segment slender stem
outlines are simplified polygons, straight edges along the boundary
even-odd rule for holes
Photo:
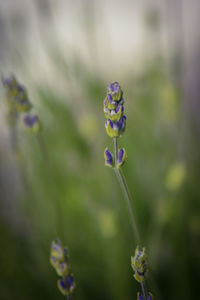
[[[117,155],[117,151],[118,145],[116,136],[113,140],[114,153],[114,157],[115,167],[116,169]]]
[[[117,138],[114,138],[113,141],[114,150],[115,166],[114,170],[120,185],[122,192],[124,195],[127,205],[130,215],[131,223],[137,242],[140,246],[141,242],[140,244],[140,238],[138,229],[135,216],[134,213],[131,196],[127,185],[126,180],[121,169],[118,169],[116,165],[117,157]]]
[[[114,153],[114,157],[115,165],[114,170],[120,185],[122,191],[124,195],[127,205],[130,215],[131,223],[137,242],[137,244],[141,245],[139,232],[138,229],[136,221],[136,217],[135,217],[133,208],[132,204],[132,200],[125,177],[121,169],[117,168],[117,163],[116,165],[117,159],[117,153],[118,147],[117,142],[117,138],[114,138],[113,141]],[[144,300],[147,300],[148,296],[147,295],[147,291],[145,281],[141,283],[142,295],[143,293]]]
[[[144,299],[145,300],[149,299],[148,298],[146,286],[145,282],[141,282],[141,286],[142,292]]]

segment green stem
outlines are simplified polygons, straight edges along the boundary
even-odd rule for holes
[[[137,244],[141,245],[139,233],[137,225],[136,220],[133,209],[131,196],[127,185],[126,180],[121,169],[117,168],[116,164],[117,158],[117,138],[113,138],[114,154],[115,166],[114,170],[118,180],[123,194],[125,198],[126,202],[130,215],[131,223],[137,242]]]
[[[144,299],[145,300],[149,299],[148,298],[146,286],[145,282],[141,282],[141,286],[142,292]]]
[[[132,204],[132,200],[128,187],[125,177],[121,169],[117,168],[117,150],[118,152],[117,138],[113,138],[114,155],[114,159],[115,165],[114,170],[120,185],[122,192],[124,195],[126,202],[130,215],[131,223],[133,230],[134,231],[137,243],[140,247],[141,244],[140,237],[133,208]],[[148,299],[146,286],[145,281],[141,283],[142,295],[143,293],[144,300],[146,300]]]

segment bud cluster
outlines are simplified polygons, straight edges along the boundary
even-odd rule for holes
[[[113,167],[115,166],[114,161],[113,154],[108,149],[107,147],[104,152],[105,165],[109,167]],[[127,156],[125,148],[121,149],[119,149],[118,152],[118,156],[116,162],[116,167],[119,168],[124,164]]]
[[[144,247],[142,250],[141,249],[140,251],[138,246],[135,251],[135,256],[133,257],[131,257],[131,265],[133,269],[135,272],[134,277],[139,283],[144,282],[146,276],[148,271],[147,260],[145,249]]]
[[[25,113],[25,115],[23,119],[25,127],[30,131],[34,133],[38,133],[40,130],[40,122],[38,116],[35,114],[31,114],[30,111],[32,107],[32,105],[30,101],[29,100],[27,92],[24,86],[19,83],[18,82],[14,75],[9,76],[11,77],[6,78],[2,78],[2,82],[5,89],[5,95],[6,101],[8,108],[9,123],[14,124],[19,115]]]
[[[53,266],[57,273],[57,274],[62,277],[57,281],[58,288],[63,295],[71,295],[75,287],[75,283],[73,275],[70,270],[68,249],[62,245],[61,241],[58,238],[55,242],[54,240],[51,245],[50,260],[51,265]]]
[[[106,131],[108,135],[112,138],[121,136],[125,130],[126,124],[126,117],[124,114],[124,108],[123,103],[124,105],[123,93],[119,85],[120,84],[116,82],[112,82],[114,83],[109,84],[107,93],[106,97],[104,101],[104,113],[107,119],[105,125]]]
[[[131,256],[131,265],[135,273],[134,276],[135,280],[139,282],[143,288],[142,289],[143,293],[138,292],[137,296],[137,300],[153,300],[153,295],[149,292],[148,294],[145,288],[145,280],[148,272],[148,268],[147,259],[145,248],[141,248],[143,249],[141,251],[137,245],[136,251],[135,249],[135,254],[132,258]]]

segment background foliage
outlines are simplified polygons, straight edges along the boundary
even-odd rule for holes
[[[132,277],[133,272],[130,266],[130,258],[136,246],[129,220],[128,211],[113,171],[104,166],[103,151],[106,146],[112,146],[104,130],[103,101],[108,83],[114,80],[119,80],[124,92],[127,126],[126,132],[120,140],[120,145],[126,147],[128,158],[123,168],[133,197],[135,210],[144,245],[147,249],[150,264],[149,285],[156,299],[192,299],[196,297],[199,278],[199,198],[199,129],[193,108],[187,97],[189,82],[181,77],[184,61],[180,60],[181,51],[177,57],[174,53],[168,62],[156,51],[135,71],[130,68],[114,74],[110,69],[104,73],[95,68],[95,60],[90,64],[72,49],[68,48],[68,59],[59,47],[54,45],[47,54],[51,64],[51,80],[45,78],[41,70],[33,69],[29,70],[29,61],[12,60],[12,56],[1,55],[3,71],[8,70],[20,71],[19,81],[26,85],[35,110],[39,115],[43,125],[41,140],[25,131],[20,121],[17,130],[17,144],[12,148],[10,131],[6,121],[5,103],[1,88],[1,106],[0,187],[1,204],[0,225],[1,246],[0,253],[0,300],[19,299],[62,299],[56,286],[56,275],[49,263],[49,251],[51,240],[59,236],[70,249],[70,259],[77,286],[73,299],[116,299],[135,299],[138,286]],[[151,14],[150,22],[146,24],[147,36],[155,36],[158,28],[156,16],[162,16]],[[95,23],[95,9],[90,1],[87,1],[94,18],[89,21]],[[87,37],[92,38],[91,26],[86,24]],[[83,15],[88,16],[88,8],[80,1],[84,7]],[[33,72],[35,77],[26,78]],[[51,8],[50,1],[44,1]],[[131,65],[134,58],[134,54],[130,59]],[[197,94],[191,93],[194,100]],[[35,79],[38,71],[39,80]],[[48,20],[52,21],[52,15]]]

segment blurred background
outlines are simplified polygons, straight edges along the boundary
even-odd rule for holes
[[[150,267],[148,285],[156,299],[197,299],[200,267],[200,227],[199,208],[200,192],[199,187],[200,165],[200,103],[200,42],[199,19],[200,2],[196,0],[135,0],[129,1],[109,0],[56,0],[0,0],[0,74],[5,77],[14,72],[20,83],[26,86],[31,101],[42,122],[42,145],[35,135],[27,132],[20,120],[17,127],[17,144],[13,148],[11,132],[6,118],[6,105],[2,83],[0,89],[0,281],[0,300],[63,299],[56,286],[57,276],[49,262],[50,242],[58,236],[70,250],[70,263],[77,283],[73,299],[135,300],[139,286],[133,278],[130,260],[136,246],[129,219],[129,213],[113,171],[104,166],[103,151],[107,145],[111,150],[112,144],[104,129],[103,101],[108,83],[114,81],[120,82],[124,93],[127,122],[126,132],[118,142],[127,150],[128,158],[123,170],[128,182],[143,242],[147,250]]]

